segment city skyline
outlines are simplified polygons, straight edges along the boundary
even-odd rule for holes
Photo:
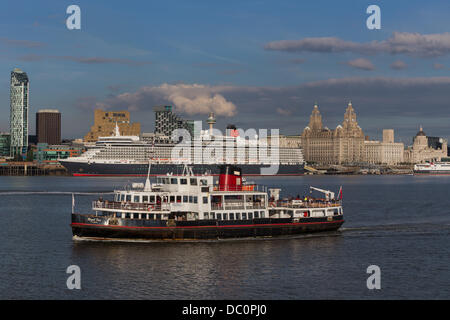
[[[316,101],[327,120],[326,125],[333,128],[340,123],[347,102],[351,100],[359,116],[359,122],[365,133],[374,139],[380,139],[381,128],[395,128],[397,140],[409,145],[421,125],[431,135],[449,139],[448,119],[449,57],[450,24],[445,15],[450,5],[441,0],[426,4],[417,1],[377,2],[382,12],[381,30],[370,30],[365,27],[367,3],[347,3],[325,6],[321,1],[309,4],[264,2],[232,2],[225,5],[202,2],[187,5],[182,3],[104,6],[104,2],[93,3],[79,1],[82,17],[81,30],[68,30],[65,25],[67,3],[48,2],[36,7],[24,5],[22,16],[12,18],[6,13],[16,11],[18,4],[1,3],[3,30],[0,34],[1,63],[0,98],[2,109],[6,113],[9,100],[9,86],[6,75],[17,66],[25,71],[33,84],[30,88],[30,112],[34,114],[41,108],[58,108],[62,114],[62,138],[81,138],[90,129],[94,109],[130,110],[132,120],[141,122],[143,132],[152,132],[154,120],[152,108],[156,105],[173,105],[176,112],[188,119],[206,120],[211,110],[217,115],[217,127],[224,128],[229,122],[243,128],[282,128],[283,134],[300,134],[308,122],[311,108]],[[0,131],[7,131],[9,127],[8,117],[0,119]],[[35,132],[34,121],[30,119],[30,132]]]

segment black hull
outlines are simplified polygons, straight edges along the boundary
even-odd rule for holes
[[[69,173],[75,176],[147,176],[148,164],[126,164],[82,163],[66,161],[61,161],[61,164],[67,169]],[[254,165],[238,165],[242,170],[243,175],[304,175],[304,164],[297,164],[295,165],[279,165],[278,169],[275,174],[266,174],[266,171],[270,166]],[[178,174],[182,174],[184,166],[175,164],[151,164],[151,175],[164,175],[168,173]],[[218,175],[220,170],[219,165],[211,164],[194,164],[189,166],[191,166],[194,174],[200,175],[209,172],[214,175]]]
[[[257,238],[298,235],[302,234],[337,230],[344,223],[343,216],[291,219],[293,218],[263,218],[248,220],[229,220],[177,221],[124,219],[117,219],[114,225],[109,224],[108,218],[76,214],[72,214],[72,231],[74,236],[82,238],[95,239],[138,240],[167,240],[171,241],[182,240],[212,240],[238,238]]]
[[[450,175],[450,171],[448,170],[437,170],[433,171],[427,170],[414,170],[413,173],[417,175]]]

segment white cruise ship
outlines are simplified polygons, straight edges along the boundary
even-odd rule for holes
[[[440,175],[450,175],[450,161],[441,161],[437,162],[429,162],[421,164],[415,164],[414,167],[414,174],[419,174]]]
[[[209,136],[209,131],[205,130],[193,142],[191,146],[181,149],[181,145],[173,143],[168,137],[154,134],[146,139],[141,139],[137,136],[121,136],[116,124],[115,135],[108,137],[100,137],[98,141],[83,154],[78,157],[71,157],[59,160],[62,165],[67,168],[69,172],[75,176],[145,176],[150,161],[152,168],[152,175],[160,175],[168,172],[181,173],[185,164],[190,164],[195,174],[202,174],[208,172],[214,175],[219,174],[219,166],[223,164],[236,165],[242,168],[242,175],[302,175],[304,171],[304,160],[301,148],[285,147],[270,147],[271,137],[267,139],[270,146],[261,150],[261,139],[248,140],[240,137],[226,136]],[[224,144],[218,148],[211,147],[211,139],[215,141],[222,140]],[[174,148],[182,150],[174,157]]]

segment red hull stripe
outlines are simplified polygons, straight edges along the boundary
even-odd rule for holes
[[[247,227],[270,226],[276,226],[299,225],[322,224],[324,224],[344,222],[344,220],[338,220],[336,221],[313,222],[299,223],[290,223],[268,224],[261,224],[239,225],[234,225],[212,226],[190,226],[158,227],[150,227],[128,226],[102,225],[95,224],[79,223],[71,223],[71,226],[93,226],[111,228],[120,228],[143,229],[156,229],[179,228],[220,228]]]

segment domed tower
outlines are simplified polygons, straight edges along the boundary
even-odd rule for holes
[[[314,105],[314,107],[312,113],[310,117],[310,121],[308,126],[311,130],[315,131],[317,130],[321,130],[323,125],[322,124],[322,118],[316,102]]]
[[[428,145],[428,140],[426,135],[421,125],[420,128],[414,139],[413,146],[414,149],[423,149],[427,147]]]
[[[215,116],[213,112],[211,112],[207,120],[207,122],[209,125],[209,132],[211,136],[213,132],[213,126],[216,122],[216,120]]]

